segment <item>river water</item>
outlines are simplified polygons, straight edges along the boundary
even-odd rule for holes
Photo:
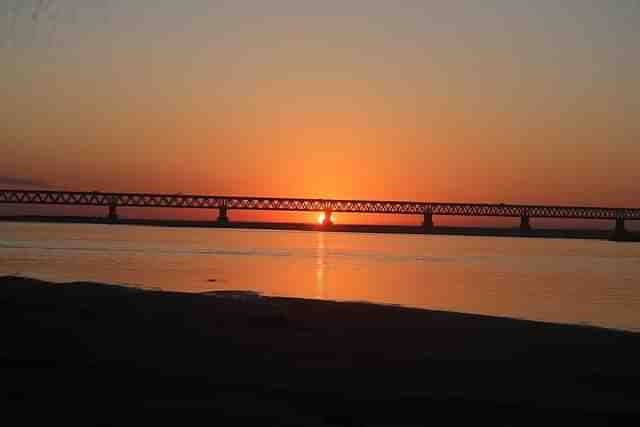
[[[0,223],[0,275],[21,275],[59,282],[74,281],[94,281],[157,289],[193,292],[220,290],[252,290],[268,295],[369,302],[566,323],[584,324],[640,331],[640,244],[587,240],[339,233],[227,229],[173,228],[108,225],[15,223]]]

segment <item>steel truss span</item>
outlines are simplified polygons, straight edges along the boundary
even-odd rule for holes
[[[625,220],[640,220],[640,209],[596,207],[556,206],[501,204],[447,203],[398,201],[346,200],[288,198],[240,197],[201,195],[169,194],[84,192],[68,191],[6,190],[0,190],[0,203],[15,204],[67,205],[86,206],[106,206],[115,211],[115,207],[153,207],[240,210],[305,211],[320,211],[362,213],[466,216],[590,219]]]

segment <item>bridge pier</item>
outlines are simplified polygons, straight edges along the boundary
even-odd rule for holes
[[[117,209],[117,205],[113,204],[110,204],[108,207],[109,211],[108,212],[107,219],[110,221],[115,222],[118,220]]]
[[[228,214],[228,210],[226,206],[222,206],[218,208],[219,213],[218,215],[217,222],[220,224],[227,224],[229,221]]]
[[[523,231],[531,231],[530,218],[528,215],[522,215],[520,219],[520,230]]]
[[[434,227],[433,216],[432,212],[428,211],[430,212],[424,212],[424,217],[423,221],[422,226],[425,232],[432,231]]]
[[[324,210],[324,218],[322,224],[324,226],[329,226],[333,224],[332,217],[333,212],[332,209],[328,208]]]
[[[617,239],[621,239],[625,237],[627,233],[627,230],[626,230],[624,217],[621,216],[616,218],[615,228],[613,232],[612,238],[615,240]]]

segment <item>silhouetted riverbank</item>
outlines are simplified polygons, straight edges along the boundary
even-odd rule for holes
[[[451,425],[488,420],[493,425],[532,425],[570,423],[582,425],[634,425],[639,413],[640,335],[628,332],[360,303],[349,303],[269,297],[248,293],[219,293],[193,294],[151,291],[87,283],[56,285],[24,278],[0,277],[0,320],[4,326],[0,349],[1,394],[12,407],[41,408],[48,405],[71,405],[95,410],[85,424],[103,424],[127,408],[207,408],[207,422],[224,423],[243,421],[265,425],[424,425],[441,418]]]
[[[325,226],[319,224],[297,223],[263,222],[239,222],[219,223],[215,221],[173,220],[143,219],[120,219],[115,222],[101,217],[53,216],[0,216],[0,221],[27,222],[109,224],[172,227],[194,227],[285,230],[370,233],[420,234],[443,235],[478,236],[541,238],[563,238],[612,240],[621,241],[640,242],[640,232],[628,232],[623,235],[614,236],[612,230],[584,229],[540,229],[522,230],[518,227],[509,228],[487,227],[467,227],[439,226],[427,231],[422,226],[390,225],[336,224]]]

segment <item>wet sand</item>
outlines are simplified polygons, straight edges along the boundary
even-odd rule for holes
[[[4,328],[0,342],[0,388],[3,399],[14,407],[35,408],[68,405],[94,409],[95,417],[85,422],[90,425],[120,417],[126,408],[207,408],[207,422],[222,425],[244,421],[264,425],[425,425],[443,417],[448,424],[458,425],[488,420],[493,425],[553,425],[564,421],[586,425],[635,425],[640,409],[640,333],[360,303],[345,303],[260,296],[252,293],[221,293],[197,294],[151,291],[88,283],[54,284],[24,278],[4,277],[0,279],[0,320]]]

